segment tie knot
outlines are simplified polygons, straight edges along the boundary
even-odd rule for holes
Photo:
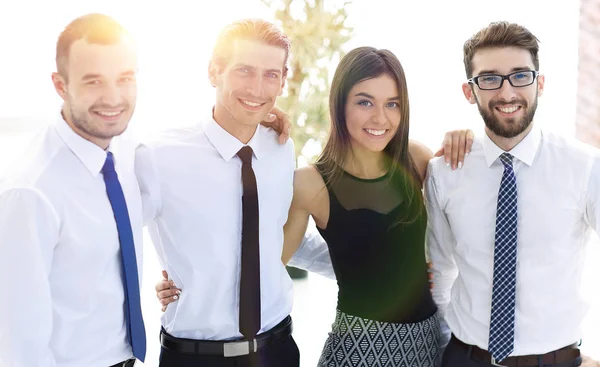
[[[502,153],[500,156],[501,161],[504,166],[507,167],[512,167],[512,161],[513,157],[511,154],[507,153]]]
[[[243,164],[251,164],[252,162],[252,157],[253,151],[251,147],[249,146],[245,146],[239,150],[237,154],[240,158],[242,160]]]
[[[107,155],[107,157],[104,164],[102,168],[102,173],[108,173],[113,172],[115,171],[114,162],[114,157],[112,153],[113,152],[108,152]]]

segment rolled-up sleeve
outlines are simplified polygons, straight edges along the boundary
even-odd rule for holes
[[[288,265],[309,271],[326,277],[331,279],[335,279],[335,275],[332,264],[327,244],[320,234],[315,232],[307,232],[304,237],[298,249],[289,262]]]

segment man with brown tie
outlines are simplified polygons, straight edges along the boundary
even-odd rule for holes
[[[169,308],[163,317],[161,339],[162,348],[160,366],[299,366],[299,351],[291,335],[292,283],[281,260],[283,241],[283,230],[292,196],[293,173],[295,168],[294,148],[291,140],[280,145],[277,133],[260,125],[274,105],[285,84],[290,43],[288,38],[270,23],[260,20],[242,20],[225,27],[218,38],[208,70],[209,78],[216,91],[216,101],[212,111],[206,111],[201,121],[191,128],[172,131],[165,137],[137,149],[136,170],[144,200],[144,215],[163,267],[177,284],[186,290],[176,304]]]

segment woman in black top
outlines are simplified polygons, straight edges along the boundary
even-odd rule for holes
[[[421,189],[427,163],[434,155],[421,144],[409,140],[409,102],[404,72],[398,59],[389,51],[363,47],[352,50],[341,61],[334,75],[330,96],[331,133],[323,152],[315,165],[297,169],[294,182],[294,196],[285,230],[284,261],[295,252],[305,233],[309,217],[313,218],[319,231],[327,243],[339,288],[336,318],[319,362],[319,366],[433,366],[438,353],[439,323],[429,287],[424,243],[427,220]]]

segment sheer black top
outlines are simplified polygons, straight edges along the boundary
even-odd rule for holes
[[[435,314],[436,308],[430,292],[424,246],[427,218],[421,190],[413,184],[408,174],[397,170],[377,179],[361,179],[344,172],[336,182],[330,183],[323,170],[317,167],[326,183],[329,192],[330,214],[326,229],[317,228],[327,242],[338,284],[338,309],[346,313],[368,319],[387,322],[409,323],[421,321]]]

